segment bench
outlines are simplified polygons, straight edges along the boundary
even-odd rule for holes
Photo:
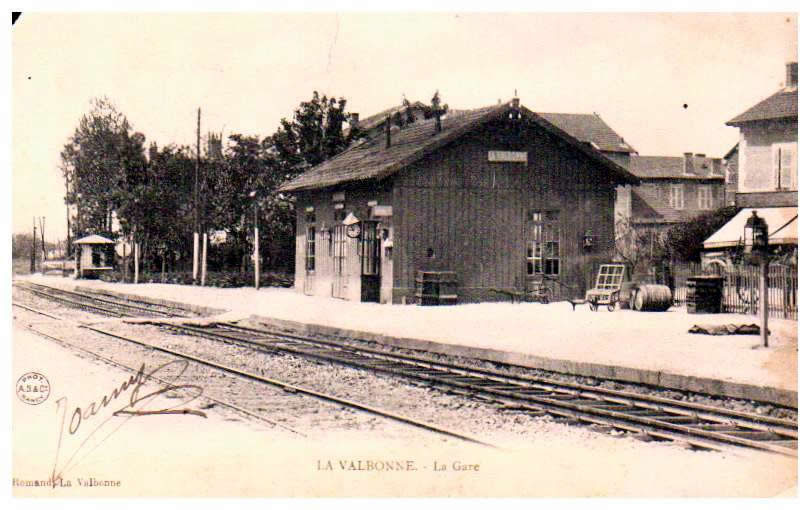
[[[489,288],[488,290],[493,293],[509,297],[512,304],[524,302],[539,302],[545,304],[549,304],[549,297],[546,289],[542,288],[525,292],[506,289]]]

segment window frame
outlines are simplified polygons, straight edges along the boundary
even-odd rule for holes
[[[526,276],[531,278],[544,277],[559,279],[561,275],[562,257],[561,249],[562,243],[562,232],[559,210],[534,210],[529,212],[526,258]]]
[[[316,266],[316,229],[313,223],[309,223],[306,229],[306,234],[305,267],[306,271],[311,273],[315,272]]]
[[[669,204],[671,208],[678,210],[684,210],[684,201],[685,187],[683,183],[671,183],[669,193]]]
[[[346,226],[341,223],[337,223],[333,229],[332,240],[330,244],[331,251],[331,255],[333,259],[333,271],[336,276],[341,276],[345,274],[346,266],[347,244]]]
[[[714,206],[713,205],[713,189],[712,185],[701,184],[697,188],[697,201],[699,210],[712,210]]]

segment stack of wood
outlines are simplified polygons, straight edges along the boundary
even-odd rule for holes
[[[696,314],[709,313],[722,313],[723,291],[724,278],[721,276],[694,276],[687,279],[687,295],[686,297],[688,313]]]
[[[458,298],[457,293],[457,280],[456,273],[451,271],[418,271],[416,282],[416,295],[417,303],[422,306],[449,305],[456,304]]]

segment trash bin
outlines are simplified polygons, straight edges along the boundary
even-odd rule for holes
[[[687,293],[686,297],[687,307],[687,312],[694,314],[717,313],[722,313],[724,276],[696,276],[687,278]]]

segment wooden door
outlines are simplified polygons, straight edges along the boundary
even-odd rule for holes
[[[381,283],[380,276],[381,244],[378,235],[378,221],[363,221],[361,227],[361,235],[359,241],[360,245],[361,269],[361,301],[366,302],[380,302],[380,287]]]

